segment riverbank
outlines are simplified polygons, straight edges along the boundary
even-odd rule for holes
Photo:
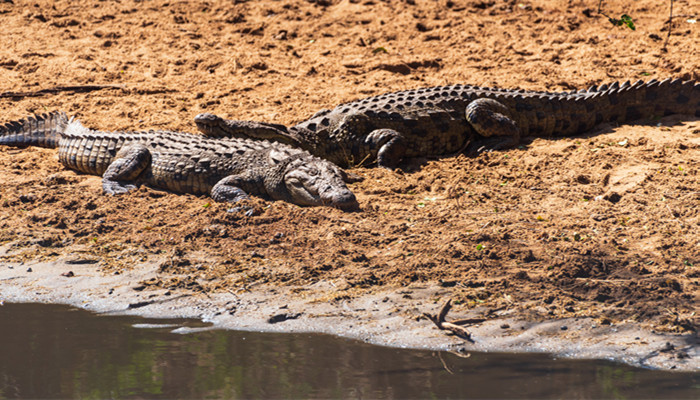
[[[662,368],[697,369],[698,295],[700,291],[700,120],[691,114],[649,117],[628,125],[602,124],[580,137],[526,139],[519,148],[413,161],[394,171],[377,168],[351,168],[364,180],[349,185],[361,205],[357,212],[302,207],[256,198],[249,201],[253,216],[204,196],[179,195],[145,187],[121,197],[103,196],[100,177],[81,175],[60,165],[54,149],[0,147],[0,295],[6,301],[54,301],[113,312],[166,313],[211,319],[218,325],[249,329],[312,329],[386,344],[494,350],[540,350],[614,359]],[[394,91],[459,83],[492,87],[564,92],[612,82],[675,78],[700,81],[700,44],[695,2],[676,0],[670,35],[665,1],[605,1],[607,15],[631,14],[637,29],[613,25],[588,2],[538,0],[520,3],[491,1],[318,1],[296,0],[244,2],[94,1],[48,2],[0,2],[6,45],[0,49],[0,123],[60,109],[99,130],[167,129],[195,133],[194,116],[205,111],[229,118],[291,125],[336,104]],[[486,318],[471,329],[474,345],[445,335],[420,315],[437,312],[449,298],[455,305],[447,318]],[[271,316],[300,316],[270,325]]]
[[[29,302],[66,304],[100,313],[121,314],[160,318],[182,317],[199,319],[212,324],[210,328],[281,332],[314,332],[331,334],[379,345],[454,351],[466,356],[471,351],[500,352],[546,352],[558,357],[607,359],[643,367],[689,371],[700,369],[697,338],[692,335],[675,335],[652,332],[633,324],[602,324],[591,318],[571,318],[544,320],[521,320],[520,316],[506,310],[489,313],[483,322],[467,326],[472,335],[470,341],[439,331],[422,313],[437,313],[441,306],[438,300],[449,297],[449,293],[432,285],[413,285],[401,288],[373,290],[358,297],[338,300],[328,297],[335,289],[333,282],[320,282],[311,286],[277,287],[257,287],[207,295],[186,290],[145,290],[139,283],[158,277],[158,266],[145,264],[119,275],[101,273],[92,265],[66,261],[5,265],[0,266],[0,302]],[[453,312],[447,319],[484,318],[483,310],[474,309],[469,312]]]

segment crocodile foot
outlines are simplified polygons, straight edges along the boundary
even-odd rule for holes
[[[139,176],[148,166],[151,162],[151,155],[147,147],[141,144],[134,144],[123,148],[117,153],[116,157],[104,172],[102,184],[104,192],[111,195],[122,194],[137,188],[137,185],[129,183],[137,180]]]
[[[517,124],[513,119],[510,110],[504,105],[496,100],[485,98],[481,98],[473,101],[466,107],[466,119],[480,136],[487,137],[510,136],[514,145],[518,143],[520,136],[520,130]]]
[[[218,202],[225,202],[234,203],[242,200],[249,199],[248,194],[239,187],[237,185],[240,180],[238,176],[230,176],[220,180],[211,190],[211,195],[212,199]]]
[[[397,131],[390,129],[378,129],[371,132],[370,133],[365,140],[365,143],[369,144],[371,148],[379,148],[377,155],[377,162],[380,167],[391,169],[396,168],[405,155],[406,149],[405,141],[402,135]]]
[[[103,179],[102,184],[103,192],[109,195],[118,195],[126,193],[132,190],[137,189],[138,185],[115,181],[111,180]]]

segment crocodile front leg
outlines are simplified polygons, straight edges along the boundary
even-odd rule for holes
[[[212,199],[218,202],[225,202],[234,203],[243,200],[249,199],[248,194],[241,188],[247,179],[243,176],[239,174],[228,176],[218,181],[211,189],[211,195]]]
[[[501,136],[507,136],[511,139],[504,142],[500,141],[491,148],[503,148],[515,146],[519,143],[520,137],[520,130],[517,124],[512,117],[510,110],[504,105],[496,100],[485,98],[479,98],[469,103],[466,109],[466,119],[480,136],[496,139]]]
[[[103,175],[102,186],[105,193],[112,195],[122,194],[137,188],[136,184],[126,183],[135,181],[139,176],[151,163],[151,155],[147,147],[141,144],[135,144],[126,146],[119,150],[115,158],[106,169]]]
[[[377,162],[380,167],[391,169],[396,168],[405,155],[406,149],[405,138],[398,132],[391,129],[378,129],[371,132],[365,139],[365,143],[370,145],[371,149],[379,148],[377,155]]]

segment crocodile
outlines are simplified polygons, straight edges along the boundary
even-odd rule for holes
[[[374,164],[393,169],[405,158],[445,156],[462,152],[471,144],[487,144],[480,149],[501,149],[518,145],[523,137],[575,136],[583,133],[604,122],[620,123],[672,114],[686,114],[700,116],[700,82],[667,79],[663,81],[658,80],[606,84],[567,92],[548,92],[490,88],[467,85],[457,85],[410,90],[390,93],[342,104],[331,110],[321,110],[305,121],[290,127],[262,122],[227,120],[211,113],[199,114],[195,118],[198,129],[206,135],[213,137],[245,137],[278,141],[300,147],[343,167]]]
[[[70,118],[63,112],[56,111],[0,125],[0,145],[19,147],[35,146],[58,149],[58,160],[67,168],[88,174],[102,176],[102,189],[107,194],[123,194],[143,184],[173,192],[210,195],[213,200],[220,202],[235,202],[248,198],[248,193],[305,206],[326,205],[348,210],[359,207],[356,198],[346,185],[347,174],[331,162],[313,156],[304,150],[275,142],[236,138],[230,139],[213,139],[197,134],[167,131],[102,132],[87,128],[74,118]]]

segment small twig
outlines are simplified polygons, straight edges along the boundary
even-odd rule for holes
[[[422,314],[427,318],[431,320],[440,330],[447,330],[451,332],[455,335],[469,341],[473,343],[474,342],[471,338],[471,333],[465,328],[454,323],[448,322],[444,320],[451,307],[451,300],[448,299],[447,301],[440,311],[436,316],[426,313]]]
[[[475,324],[484,322],[488,319],[484,318],[467,318],[469,319],[465,319],[453,320],[452,322],[453,324],[460,325]]]
[[[445,318],[447,314],[451,308],[451,301],[449,298],[446,303],[440,311],[437,317],[438,321],[442,322],[441,323],[445,321]]]
[[[492,222],[493,221],[488,221],[487,223],[483,225],[480,229],[482,230],[488,227]]]
[[[673,0],[670,0],[670,12],[668,22],[668,31],[666,40],[662,48],[663,51],[666,51],[667,46],[670,38],[673,25]]]
[[[63,92],[83,93],[88,92],[106,89],[121,89],[123,86],[115,85],[71,85],[67,86],[58,86],[53,88],[43,89],[32,92],[13,92],[9,91],[0,93],[0,98],[13,98],[36,97]]]
[[[593,282],[626,285],[630,283],[631,279],[602,279],[594,278],[576,277],[575,280],[589,281]],[[641,277],[637,277],[633,279],[635,282],[652,281],[656,281],[659,279],[656,277],[651,277],[645,278]]]
[[[610,17],[605,14],[602,10],[602,0],[599,0],[598,8],[597,12],[602,15],[610,19]]]
[[[442,157],[455,157],[463,153],[469,146],[473,141],[473,137],[471,137],[467,139],[462,147],[455,152]]]
[[[458,351],[448,351],[449,353],[461,358],[469,358],[471,357],[471,353],[462,353]]]
[[[454,375],[454,372],[448,367],[446,363],[442,357],[441,352],[438,351],[437,353],[439,358],[445,370],[449,373],[453,375]]]
[[[181,295],[170,298],[164,299],[148,300],[140,302],[132,303],[128,305],[127,309],[132,309],[139,308],[154,304],[160,304],[171,301],[191,296],[191,294],[181,294]]]

